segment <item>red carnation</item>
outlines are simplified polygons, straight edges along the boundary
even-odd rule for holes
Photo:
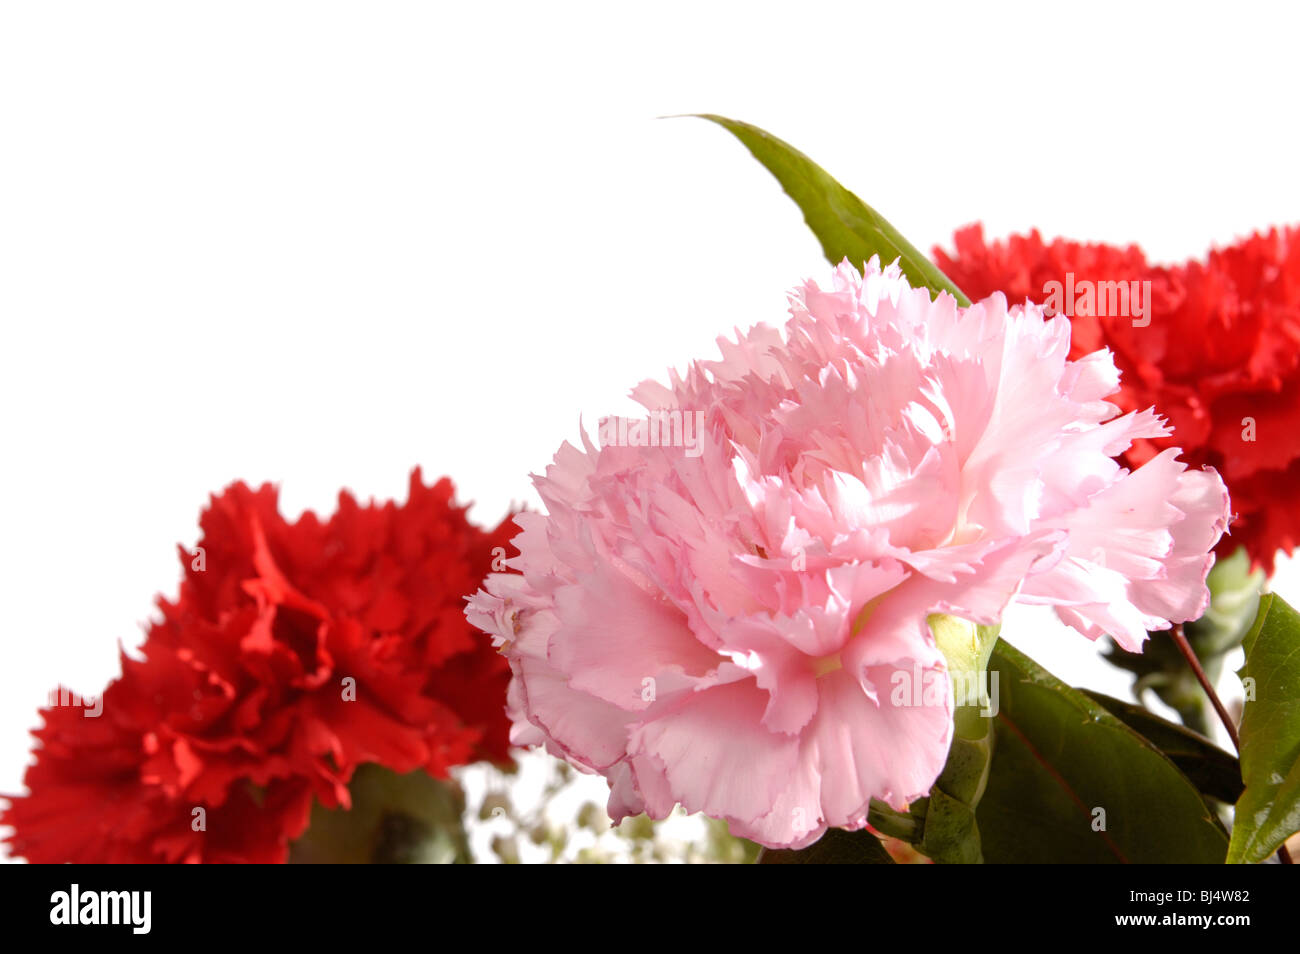
[[[163,618],[150,626],[139,661],[123,656],[121,676],[106,689],[98,718],[82,707],[45,708],[37,761],[25,774],[29,795],[13,798],[1,821],[13,827],[12,850],[34,862],[281,862],[308,822],[313,796],[326,808],[349,807],[348,783],[359,766],[372,762],[401,774],[419,769],[444,779],[450,767],[479,759],[507,761],[509,724],[503,709],[510,668],[465,620],[463,594],[473,591],[516,530],[509,519],[488,533],[468,523],[447,479],[425,488],[416,469],[406,504],[360,505],[344,491],[337,512],[325,523],[309,512],[291,524],[279,514],[276,488],[234,484],[213,499],[201,519],[202,537],[195,552],[180,551],[185,574],[177,601],[158,600]]]
[[[1190,467],[1210,465],[1221,472],[1230,490],[1236,520],[1218,546],[1222,556],[1244,545],[1254,564],[1271,573],[1277,551],[1291,552],[1300,540],[1300,513],[1293,505],[1300,488],[1300,229],[1271,230],[1209,254],[1206,261],[1166,267],[1149,265],[1140,248],[1043,240],[1037,231],[988,244],[978,224],[956,232],[954,254],[935,248],[937,264],[974,300],[1002,290],[1011,302],[1048,303],[1048,283],[1084,283],[1150,281],[1149,325],[1099,307],[1069,309],[1073,326],[1072,359],[1107,346],[1121,371],[1122,392],[1111,400],[1127,411],[1155,406],[1175,427],[1172,436],[1133,447],[1126,456],[1127,466],[1136,467],[1167,446],[1180,446]]]

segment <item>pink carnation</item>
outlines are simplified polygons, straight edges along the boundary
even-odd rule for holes
[[[1199,616],[1208,601],[1204,580],[1228,517],[1227,491],[1215,471],[1188,471],[1171,448],[1131,474],[1113,460],[1135,440],[1168,433],[1151,409],[1123,415],[1103,399],[1119,386],[1109,351],[1068,362],[1070,324],[1031,305],[1009,309],[1000,293],[967,309],[908,286],[895,265],[882,270],[873,258],[864,277],[842,264],[829,290],[809,282],[794,297],[784,333],[763,325],[720,345],[723,360],[697,363],[668,385],[644,382],[633,395],[651,414],[643,421],[603,420],[599,448],[584,433],[582,450],[565,443],[536,485],[549,512],[521,514],[514,573],[494,573],[470,603],[469,619],[494,637],[513,667],[510,698],[516,744],[538,744],[611,782],[610,816],[665,815],[676,805],[727,819],[736,833],[773,847],[806,846],[830,827],[860,828],[873,797],[899,808],[927,793],[945,763],[952,732],[953,691],[927,619],[936,612],[992,625],[1012,600],[1054,605],[1063,620],[1093,639],[1105,633],[1138,651],[1148,631]]]

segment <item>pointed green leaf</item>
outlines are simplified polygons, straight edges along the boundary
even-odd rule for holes
[[[731,132],[777,179],[784,190],[800,208],[808,225],[822,245],[824,255],[834,266],[846,259],[859,270],[874,255],[879,255],[882,267],[896,260],[911,285],[949,293],[962,305],[969,305],[969,300],[943,272],[878,213],[837,181],[808,157],[780,139],[753,125],[712,114],[703,114],[698,117],[714,122]]]
[[[1262,596],[1255,624],[1243,641],[1247,661],[1240,673],[1247,692],[1240,729],[1242,775],[1246,788],[1237,804],[1228,862],[1255,863],[1267,859],[1289,836],[1300,829],[1300,633],[1300,614],[1274,593]]]
[[[984,858],[989,863],[1037,862],[1221,863],[1225,857],[1228,838],[1194,786],[1158,749],[1097,703],[1062,682],[1002,640],[990,659],[990,673],[997,673],[998,710],[995,720],[995,744],[989,782],[976,810]]]
[[[1206,738],[1184,727],[1161,718],[1144,707],[1089,690],[1080,690],[1154,745],[1174,763],[1202,793],[1227,804],[1235,804],[1243,789],[1238,760]]]

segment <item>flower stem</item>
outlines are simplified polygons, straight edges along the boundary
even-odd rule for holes
[[[1188,663],[1224,726],[1236,750],[1240,753],[1240,739],[1236,725],[1214,689],[1197,656],[1186,637],[1181,623],[1175,623],[1172,629],[1172,636],[1181,653]]]
[[[916,817],[908,813],[898,812],[879,800],[872,799],[869,807],[868,822],[874,829],[882,834],[914,844],[920,839],[920,829]]]
[[[1196,654],[1186,637],[1181,623],[1174,623],[1172,630],[1172,636],[1179,650],[1190,666],[1225,728],[1239,756],[1241,747],[1239,734],[1236,726],[1207,676]],[[1286,865],[1294,863],[1284,842],[1278,849],[1279,860]]]

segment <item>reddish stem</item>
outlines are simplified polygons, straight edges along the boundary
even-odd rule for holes
[[[1239,734],[1236,726],[1219,697],[1200,663],[1199,659],[1185,636],[1182,624],[1177,622],[1173,627],[1171,634],[1180,651],[1190,666],[1210,701],[1239,755],[1241,746]],[[1278,849],[1277,853],[1281,862],[1285,864],[1294,863],[1284,842]]]

